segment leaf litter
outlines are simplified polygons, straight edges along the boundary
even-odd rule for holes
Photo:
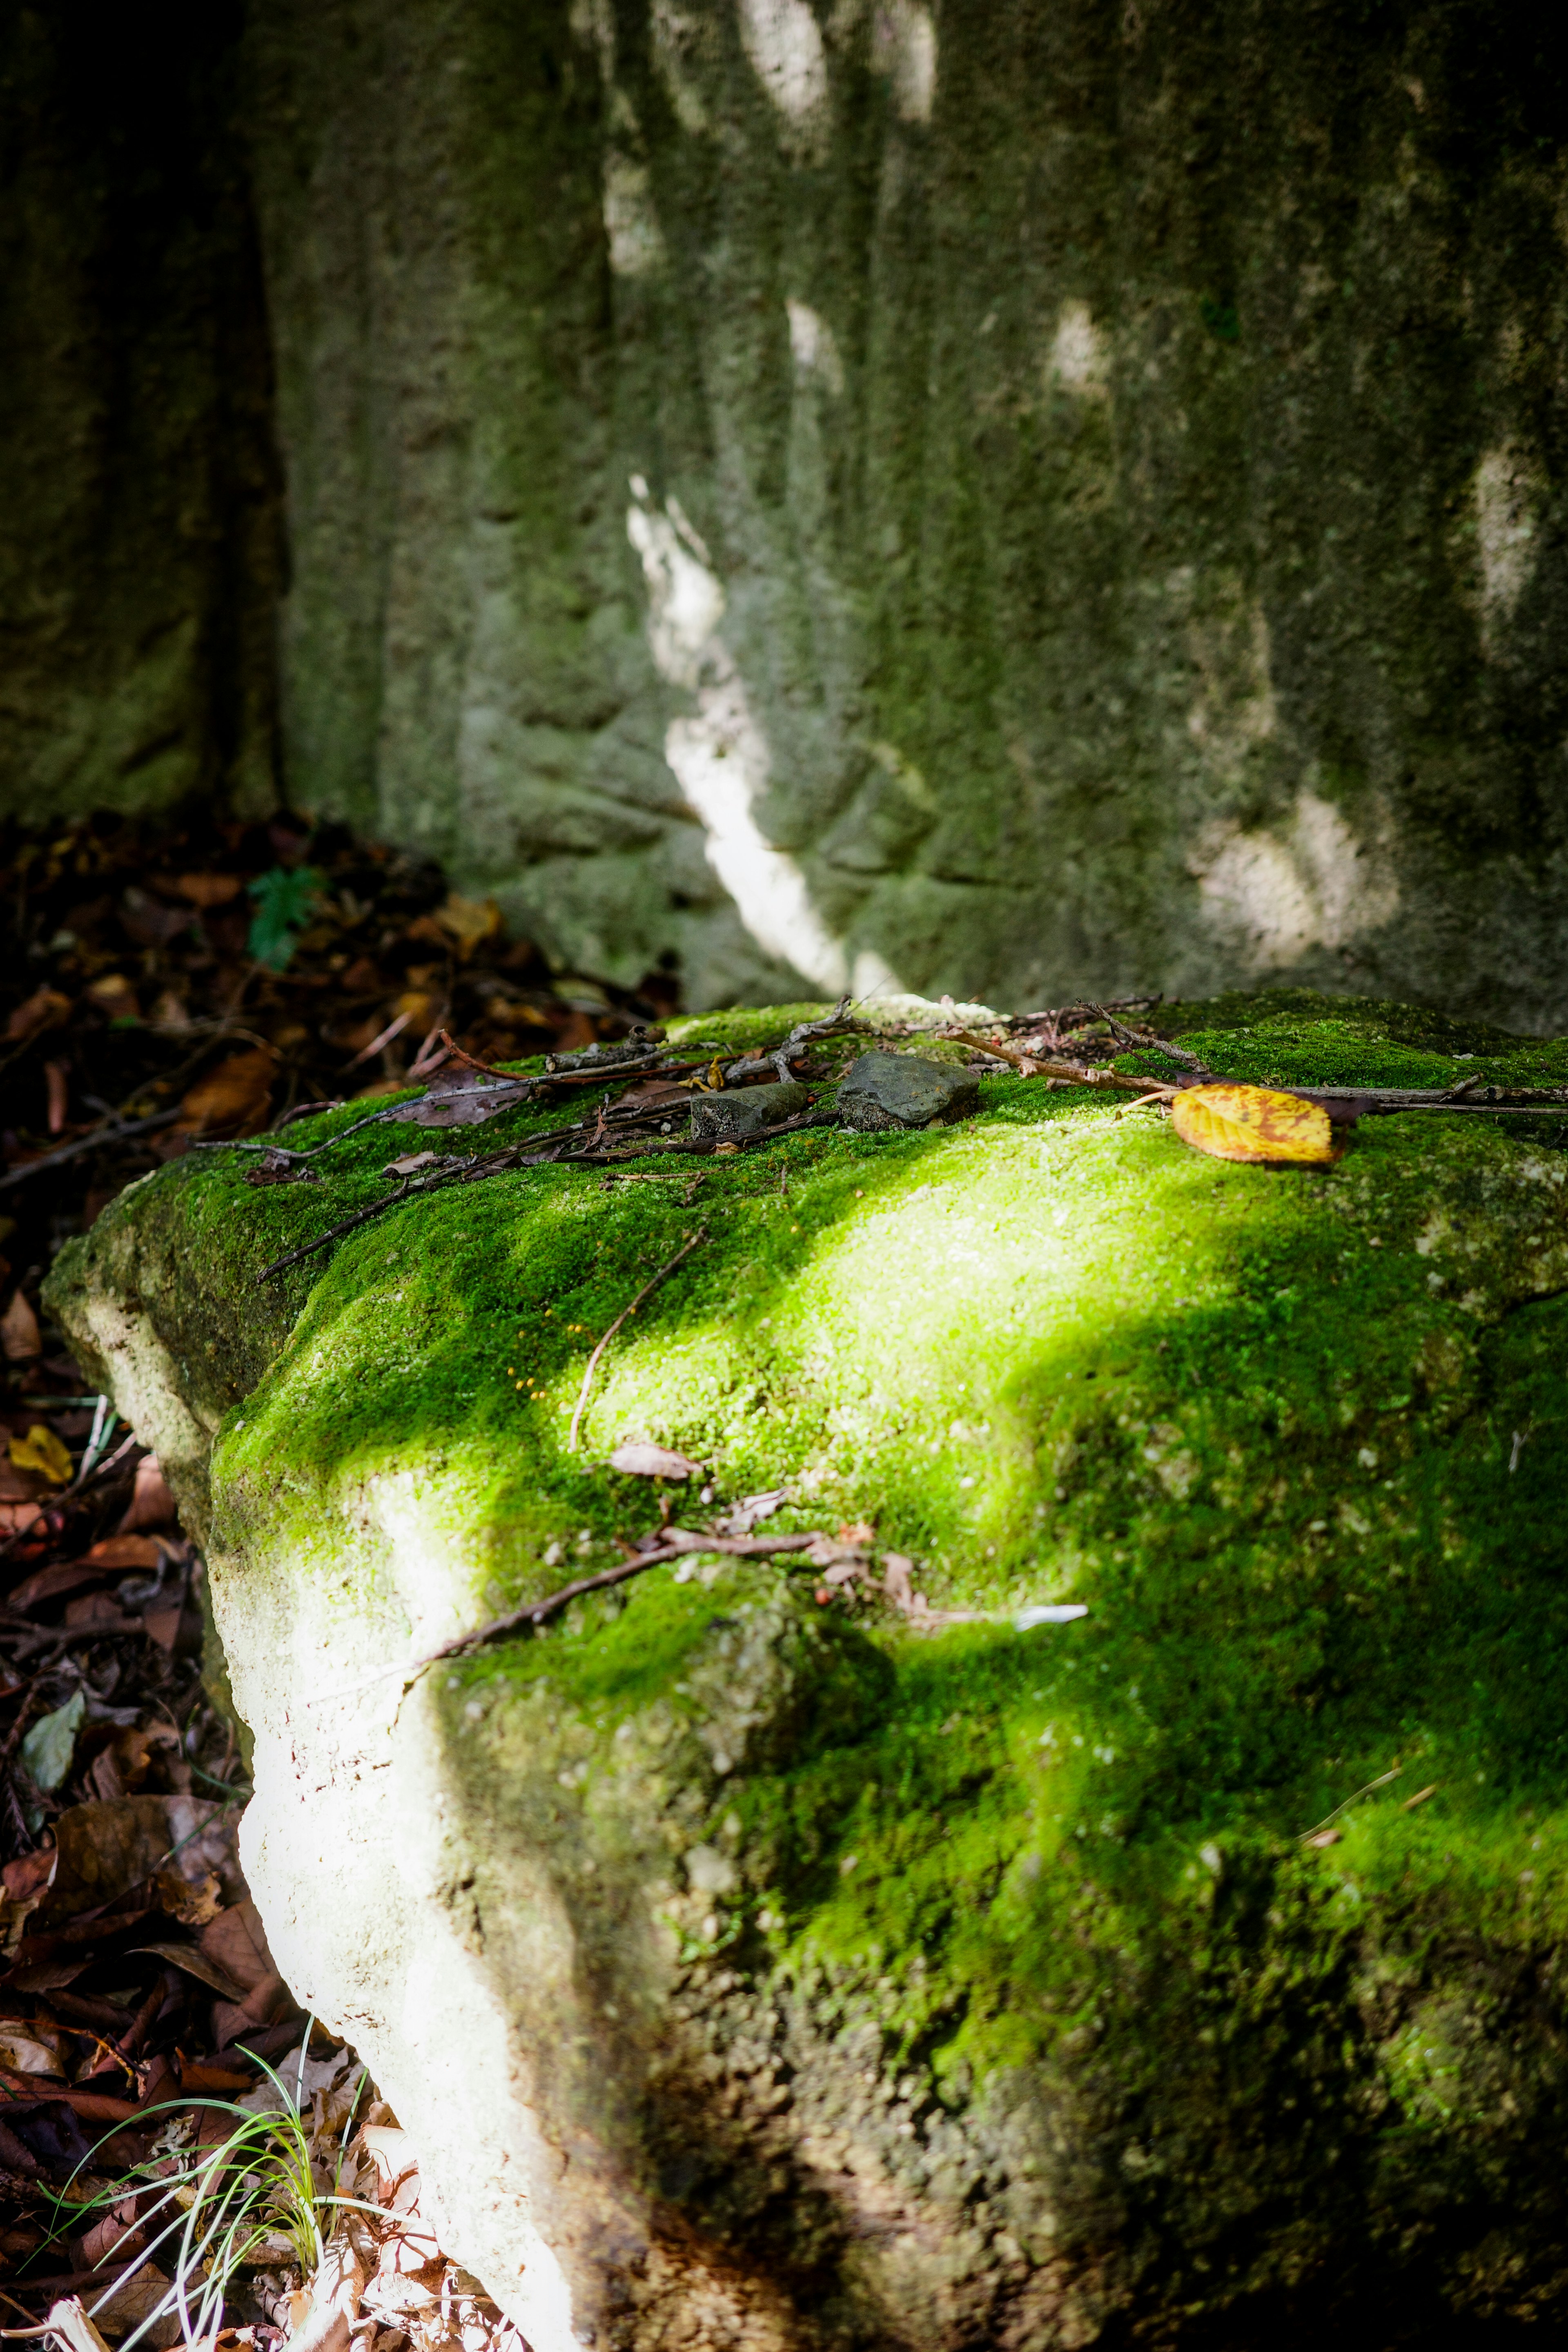
[[[302,2014],[272,1960],[237,1860],[237,1825],[248,1792],[235,1738],[201,1685],[203,1560],[181,1533],[162,1467],[85,1384],[38,1307],[38,1283],[54,1253],[129,1181],[201,1142],[254,1135],[309,1106],[358,1098],[374,1114],[432,1048],[451,1074],[414,1125],[454,1124],[518,1093],[486,1066],[521,1055],[610,1056],[679,1003],[669,975],[656,971],[637,992],[552,971],[531,944],[510,940],[494,906],[456,897],[435,867],[292,818],[254,826],[142,826],[103,817],[37,837],[0,831],[8,921],[0,954],[0,1055],[7,1112],[0,1152],[0,2211],[5,2332],[90,2352],[132,2342],[368,2352],[523,2352],[516,2330],[445,2252],[422,2210],[417,2153],[355,2058]],[[436,1162],[428,1150],[405,1153],[399,1179]]]
[[[272,1958],[238,1864],[235,1835],[246,1790],[230,1734],[200,1687],[199,1561],[175,1532],[83,1538],[97,1526],[147,1513],[163,1485],[142,1457],[75,1500],[54,1540],[69,1557],[16,1574],[14,1545],[0,1646],[0,2242],[12,2335],[45,2332],[62,2347],[197,2342],[216,2352],[363,2344],[372,2352],[524,2352],[520,2336],[475,2282],[447,2257],[421,2211],[417,2154],[355,2058],[302,2016]],[[65,1622],[84,1577],[104,1589],[165,1588],[171,1568],[182,1597],[176,1640],[160,1643],[129,1608],[115,1630]]]

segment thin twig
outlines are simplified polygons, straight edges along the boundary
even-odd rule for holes
[[[95,1483],[108,1475],[140,1442],[132,1430],[124,1438],[113,1454],[108,1456],[95,1466],[91,1472],[89,1483]]]
[[[744,1557],[773,1557],[810,1550],[831,1540],[819,1530],[768,1537],[727,1538],[679,1528],[662,1530],[658,1544],[592,1576],[582,1578],[539,1600],[522,1604],[465,1634],[456,1635],[428,1654],[374,1670],[352,1683],[306,1696],[304,1704],[314,1705],[356,1695],[398,1676],[409,1683],[432,1666],[475,1651],[525,1628],[536,1632],[577,1598],[587,1592],[609,1588],[679,1557],[709,1552]]]
[[[277,1134],[305,1118],[342,1108],[345,1097],[338,1097],[293,1105],[279,1120],[275,1121],[271,1133]]]
[[[267,1138],[253,1141],[238,1139],[197,1140],[191,1147],[195,1150],[272,1152],[294,1164],[310,1160],[372,1124],[384,1120],[388,1115],[386,1108],[380,1108],[304,1150],[292,1150]]]
[[[401,1203],[417,1188],[415,1179],[405,1180],[397,1192],[344,1219],[311,1241],[268,1265],[258,1277],[258,1283],[264,1283],[363,1224]]]
[[[1131,1050],[1157,1052],[1193,1072],[1206,1075],[1205,1066],[1196,1056],[1170,1040],[1150,1035],[1141,1036],[1114,1021],[1103,1007],[1096,1007],[1108,1023],[1118,1041],[1125,1041]]]
[[[344,1066],[345,1074],[357,1068],[388,1045],[408,1027],[413,1017],[412,1012],[405,1011],[389,1024]]]
[[[260,1283],[311,1255],[354,1229],[384,1214],[409,1198],[510,1172],[521,1172],[546,1166],[603,1165],[617,1147],[610,1140],[599,1149],[573,1150],[563,1148],[573,1138],[591,1136],[597,1122],[584,1120],[555,1132],[542,1150],[528,1154],[516,1145],[454,1165],[455,1154],[424,1178],[409,1178],[398,1191],[354,1213],[263,1269],[257,1280]],[[674,1153],[702,1157],[726,1150],[749,1150],[785,1135],[831,1121],[831,1114],[814,1108],[751,1135],[733,1138],[659,1137],[638,1146],[620,1145],[621,1150],[636,1149],[640,1157]],[[627,1117],[626,1125],[650,1124],[661,1115],[661,1107]]]
[[[445,1047],[447,1056],[456,1060],[465,1066],[483,1075],[506,1080],[510,1083],[534,1083],[524,1074],[504,1070],[479,1060],[457,1045],[446,1027],[435,1030],[421,1048],[420,1058],[437,1042]]]
[[[534,1091],[563,1086],[599,1085],[605,1081],[605,1068],[529,1075],[497,1070],[453,1049],[455,1057],[484,1076],[500,1080],[506,1087],[516,1090],[516,1102],[500,1101],[499,1087],[454,1087],[435,1099],[448,1102],[488,1095],[497,1097],[497,1111],[522,1107]],[[382,1107],[304,1150],[291,1151],[269,1139],[200,1142],[192,1148],[244,1151],[271,1151],[294,1164],[314,1158],[372,1124],[385,1122],[414,1124],[407,1115],[410,1105],[394,1104]],[[647,1061],[607,1066],[613,1084],[623,1078],[645,1076],[657,1067],[657,1057],[653,1066]],[[663,1075],[676,1076],[700,1065],[689,1062],[667,1065]]]
[[[994,1059],[1001,1059],[1023,1069],[1026,1074],[1041,1066],[1038,1058],[1008,1045],[984,1039],[975,1033],[957,1028],[952,1033],[954,1041],[962,1044]]]
[[[1319,1833],[1328,1827],[1362,1797],[1387,1784],[1402,1775],[1403,1764],[1396,1764],[1392,1769],[1365,1785],[1345,1800],[1318,1823],[1300,1834],[1300,1843]]]
[[[90,1150],[104,1148],[169,1125],[181,1116],[181,1105],[117,1127],[107,1122],[68,1145],[58,1148],[19,1168],[16,1168],[0,1176],[0,1192],[18,1184],[37,1174],[69,1161]]]
[[[579,1428],[599,1359],[609,1341],[637,1311],[643,1302],[708,1235],[705,1224],[685,1239],[682,1246],[647,1283],[607,1329],[593,1350],[585,1368],[582,1386],[571,1423],[566,1450],[569,1454],[576,1450]]]
[[[1085,1066],[1034,1054],[984,1038],[973,1032],[960,1029],[950,1032],[955,1040],[974,1050],[1019,1067],[1025,1074],[1060,1078],[1084,1087],[1146,1094],[1152,1086],[1166,1098],[1177,1089],[1142,1077],[1131,1077],[1111,1070]]]
[[[1092,1002],[1089,1008],[1094,1014],[1105,1022],[1114,1040],[1131,1049],[1146,1050],[1150,1042],[1147,1038],[1140,1038],[1135,1033],[1115,1019],[1113,1014],[1105,1005]]]

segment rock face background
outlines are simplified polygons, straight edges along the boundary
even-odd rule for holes
[[[8,804],[26,814],[212,791],[250,807],[275,792],[435,851],[564,959],[625,978],[679,955],[692,1001],[878,982],[1009,1000],[1122,983],[1193,990],[1270,973],[1438,995],[1524,1026],[1562,1022],[1563,591],[1562,79],[1529,15],[1468,5],[1300,10],[1080,0],[257,0],[118,29],[84,5],[5,16],[7,467],[0,596],[12,682],[0,725]]]

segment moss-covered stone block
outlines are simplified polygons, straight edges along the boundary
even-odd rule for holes
[[[257,1739],[246,1864],[293,1988],[361,2047],[419,2146],[457,2245],[536,2346],[956,2347],[1251,2341],[1551,2319],[1563,2309],[1568,1772],[1568,1165],[1560,1124],[1424,1112],[1363,1122],[1336,1166],[1285,1172],[1217,1162],[1184,1149],[1158,1111],[1003,1076],[960,1127],[876,1135],[813,1128],[721,1160],[646,1160],[608,1188],[594,1170],[539,1167],[406,1202],[273,1283],[260,1268],[384,1191],[375,1128],[322,1155],[320,1183],[249,1188],[237,1154],[195,1155],[131,1191],[60,1261],[53,1302],[143,1434],[171,1430],[194,1497],[209,1430],[210,1574],[237,1703]],[[815,1529],[906,1559],[931,1609],[975,1615],[924,1633],[882,1597],[790,1562],[688,1560],[576,1601],[553,1625],[410,1675],[404,1666],[501,1611],[611,1565],[658,1517],[647,1483],[607,1467],[624,1437],[669,1444],[705,1466],[674,1507],[689,1525],[744,1496],[785,1489],[767,1529]],[[1380,1006],[1299,998],[1174,1007],[1168,1030],[1237,1075],[1383,1084],[1557,1064],[1562,1050]],[[567,1440],[590,1349],[640,1286],[701,1223],[706,1238],[605,1350],[574,1453]],[[766,1045],[800,1013],[717,1017]],[[1069,1601],[1086,1616],[1019,1633],[1021,1610]],[[450,1139],[478,1151],[565,1111]]]

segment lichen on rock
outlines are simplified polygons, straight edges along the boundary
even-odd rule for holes
[[[243,1849],[272,1945],[297,1993],[358,2044],[419,2147],[455,2244],[536,2347],[1040,2347],[1258,2328],[1550,2315],[1561,2307],[1564,1870],[1563,1346],[1568,1340],[1568,1122],[1420,1114],[1363,1121],[1338,1165],[1281,1173],[1186,1151],[1158,1110],[988,1076],[964,1125],[868,1135],[810,1127],[722,1160],[642,1162],[632,1182],[546,1166],[408,1202],[265,1287],[260,1268],[384,1190],[377,1129],[344,1140],[314,1184],[249,1188],[235,1155],[195,1154],[121,1197],[57,1268],[53,1306],[144,1434],[173,1431],[256,1764]],[[405,1680],[398,1664],[615,1559],[657,1519],[647,1484],[607,1466],[626,1438],[669,1444],[704,1466],[713,1502],[680,1491],[680,1520],[783,1486],[769,1529],[816,1528],[908,1558],[932,1606],[982,1613],[934,1633],[806,1565],[717,1559],[582,1597],[555,1623]],[[1470,1072],[1560,1074],[1563,1050],[1384,1007],[1299,997],[1176,1008],[1165,1029],[1235,1075],[1277,1083],[1448,1083]],[[588,1351],[701,1216],[708,1237],[605,1351],[576,1454],[565,1442]],[[702,1018],[704,1039],[773,1044],[795,1009]],[[1086,1617],[1018,1633],[1021,1609],[1071,1600]]]

